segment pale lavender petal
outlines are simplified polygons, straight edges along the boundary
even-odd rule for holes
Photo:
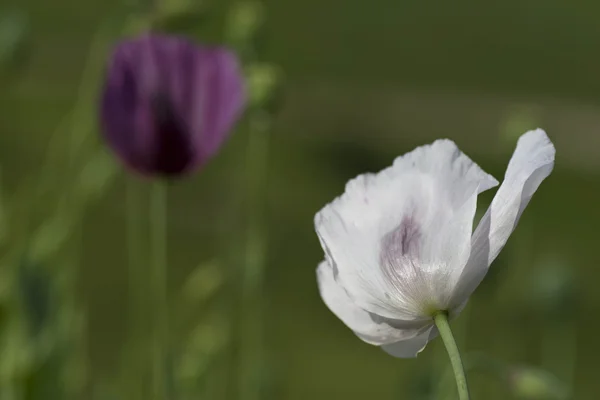
[[[439,307],[444,307],[449,299],[458,275],[468,258],[477,194],[496,185],[497,181],[478,167],[449,140],[439,140],[396,159],[393,166],[378,173],[361,175],[348,183],[344,194],[322,209],[315,217],[316,231],[327,256],[338,268],[337,282],[343,286],[359,307],[386,318],[408,320],[419,320]]]
[[[540,184],[551,172],[554,166],[555,148],[543,130],[539,129],[525,133],[519,140],[515,151],[509,163],[504,179],[489,208],[477,227],[472,238],[471,254],[468,262],[461,274],[459,284],[456,288],[453,297],[452,304],[458,304],[466,301],[485,276],[490,265],[501,251],[517,224],[522,213]]]
[[[432,326],[423,333],[413,338],[381,346],[385,352],[395,357],[402,358],[415,358],[426,347],[427,343],[436,337],[439,333],[436,327]]]
[[[389,320],[368,312],[358,307],[343,288],[335,281],[333,268],[325,261],[318,266],[317,275],[320,293],[322,298],[330,310],[352,330],[360,338],[364,341],[371,344],[380,345],[414,337],[432,324],[432,320],[414,321]]]

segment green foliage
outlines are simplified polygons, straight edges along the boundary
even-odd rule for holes
[[[26,14],[19,10],[0,10],[0,73],[14,73],[26,64],[30,42],[29,22]]]
[[[193,35],[198,40],[237,45],[244,57],[256,126],[276,130],[268,141],[269,158],[255,169],[266,176],[246,172],[246,130],[240,132],[204,175],[172,188],[171,279],[174,334],[165,375],[181,388],[180,399],[232,399],[239,373],[239,339],[253,333],[255,314],[265,322],[266,357],[254,368],[262,397],[288,400],[320,399],[407,398],[407,393],[429,394],[431,381],[439,377],[416,373],[415,368],[444,355],[435,345],[410,362],[391,359],[378,349],[361,343],[327,311],[318,296],[313,269],[322,255],[311,226],[315,211],[340,192],[347,178],[384,167],[398,154],[443,135],[470,146],[469,152],[500,179],[503,169],[493,156],[499,140],[508,152],[519,132],[542,122],[553,125],[560,144],[557,171],[520,221],[532,232],[529,238],[515,234],[472,301],[466,349],[483,349],[513,365],[540,365],[540,341],[551,332],[540,328],[539,319],[570,322],[579,350],[573,370],[577,399],[595,398],[598,386],[595,371],[598,344],[589,322],[600,299],[597,292],[598,178],[578,165],[579,146],[594,147],[595,108],[591,106],[579,126],[570,126],[572,105],[557,97],[548,112],[540,99],[546,94],[598,101],[596,4],[581,2],[571,5],[534,1],[524,5],[514,0],[500,4],[431,3],[376,1],[367,8],[362,1],[314,0],[303,2],[274,0],[257,7],[253,1],[231,9],[228,2],[171,2],[158,17],[151,17],[140,7],[127,16],[126,35],[152,25],[159,30]],[[120,186],[109,192],[118,170],[96,138],[95,117],[98,84],[110,42],[124,33],[116,23],[104,24],[96,36],[90,33],[114,14],[130,13],[132,8],[104,2],[76,3],[60,0],[52,3],[28,1],[29,12],[0,13],[0,62],[2,70],[2,191],[0,218],[0,400],[42,399],[44,390],[71,390],[85,400],[126,400],[118,384],[123,346],[125,262],[122,229],[124,202]],[[239,209],[248,199],[245,185],[266,185],[259,232],[269,236],[269,248],[248,253],[265,261],[258,274],[251,277],[263,302],[245,303],[260,313],[241,316],[240,271],[245,260],[246,212]],[[506,399],[512,393],[526,397],[562,393],[539,369],[513,369],[511,374],[492,378],[473,373],[474,399]],[[414,89],[415,103],[424,93],[433,101],[409,125],[413,111],[398,99],[408,85]],[[589,131],[582,145],[570,138],[576,129]],[[233,226],[218,232],[214,221],[234,221]],[[467,109],[468,120],[457,121],[453,111]],[[286,103],[281,102],[283,69],[287,86]],[[471,102],[446,88],[472,93]],[[90,383],[95,391],[81,396],[83,383]],[[494,120],[484,132],[477,122]],[[36,64],[26,64],[33,48]],[[91,366],[84,360],[88,347],[91,351]],[[84,330],[89,318],[93,332]],[[514,106],[497,110],[506,101]]]

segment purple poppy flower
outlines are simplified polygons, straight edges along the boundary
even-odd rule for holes
[[[229,50],[219,47],[199,46],[182,37],[152,34],[145,35],[119,43],[112,54],[102,94],[100,116],[103,133],[109,145],[127,166],[144,175],[157,175],[171,177],[189,173],[201,166],[217,152],[242,111],[245,101],[244,83],[237,57]]]

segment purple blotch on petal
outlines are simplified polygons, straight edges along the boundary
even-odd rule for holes
[[[400,284],[410,277],[414,277],[419,274],[418,259],[418,255],[420,246],[421,230],[419,224],[417,223],[413,212],[405,215],[398,226],[391,231],[384,235],[381,241],[380,258],[380,263],[383,273],[390,281],[396,284]]]
[[[418,250],[419,240],[421,235],[419,226],[413,215],[405,215],[402,219],[400,225],[383,237],[383,246],[385,249],[385,253],[394,257],[415,255]]]

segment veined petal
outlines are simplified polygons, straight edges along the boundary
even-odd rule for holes
[[[497,181],[478,167],[449,140],[439,140],[430,145],[420,147],[396,159],[393,166],[375,174],[361,175],[347,183],[344,194],[322,209],[315,217],[316,230],[327,257],[336,270],[336,281],[343,286],[358,307],[386,318],[417,320],[427,316],[427,308],[441,306],[450,299],[454,283],[468,258],[471,244],[472,223],[475,211],[477,194],[496,185]]]
[[[403,358],[414,358],[426,347],[427,343],[436,337],[439,333],[436,327],[432,326],[423,333],[411,339],[400,341],[390,344],[381,346],[383,350],[394,357]]]
[[[554,166],[555,148],[543,130],[539,129],[523,134],[517,144],[516,149],[510,161],[503,181],[486,213],[482,218],[473,235],[470,258],[462,273],[457,287],[453,296],[452,304],[458,304],[465,301],[469,297],[485,276],[489,267],[507,242],[509,236],[515,229],[521,215],[533,195],[541,183],[551,172]]]
[[[402,321],[398,320],[390,321],[359,308],[348,295],[346,291],[335,281],[333,268],[326,261],[322,261],[317,269],[317,277],[321,296],[328,308],[360,338],[364,341],[370,344],[379,345],[396,342],[414,337],[431,325],[432,321]]]

